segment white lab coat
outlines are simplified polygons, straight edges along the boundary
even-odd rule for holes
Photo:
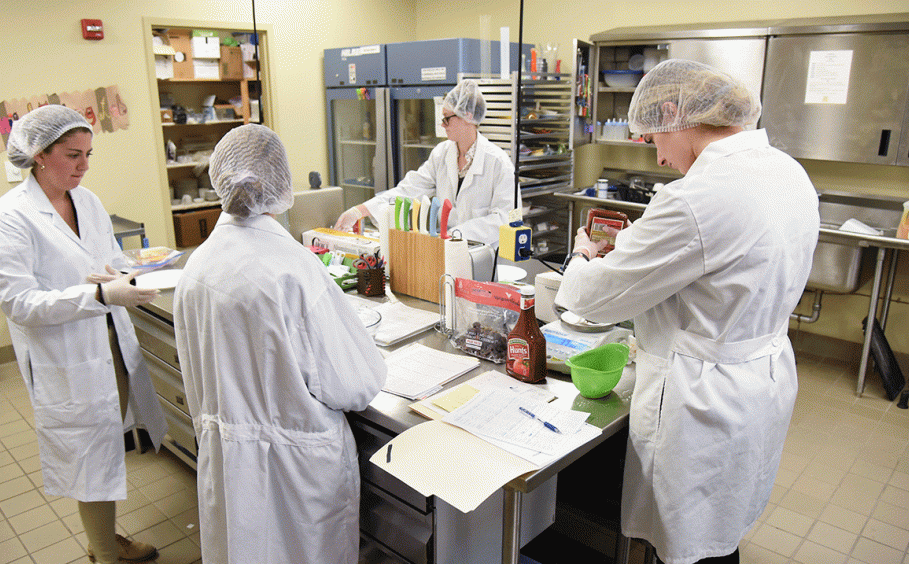
[[[75,206],[80,235],[76,235],[56,211],[32,175],[0,198],[0,305],[9,320],[10,333],[21,373],[32,401],[46,493],[90,502],[126,499],[126,475],[123,433],[137,425],[146,428],[157,449],[168,429],[125,307],[101,305],[95,298],[97,285],[85,283],[90,273],[105,273],[105,264],[124,268],[125,259],[114,237],[111,221],[98,198],[81,185],[69,191]],[[130,396],[125,422],[122,418],[105,314],[112,314],[123,360],[129,374]]]
[[[245,220],[223,213],[209,238],[190,256],[175,292],[174,318],[179,357],[198,444],[198,491],[203,561],[224,564],[271,563],[356,563],[358,558],[360,477],[354,440],[343,411],[363,411],[385,383],[386,363],[356,314],[321,262],[272,218],[262,215]]]
[[[499,227],[508,223],[508,212],[514,208],[514,166],[506,152],[478,132],[474,159],[458,191],[457,144],[449,139],[440,143],[432,150],[428,159],[415,171],[409,171],[396,187],[380,193],[364,204],[373,217],[378,217],[397,196],[416,197],[425,195],[431,198],[436,195],[443,201],[448,198],[453,204],[448,223],[448,230],[458,229],[464,239],[486,243],[497,249],[499,238]],[[521,201],[519,193],[518,207]]]
[[[810,270],[819,227],[818,197],[803,169],[792,158],[770,147],[764,129],[739,133],[706,146],[685,177],[667,185],[656,194],[641,218],[617,236],[616,248],[602,259],[572,261],[567,269],[556,302],[590,320],[613,323],[633,317],[639,346],[636,381],[631,402],[630,425],[622,503],[622,530],[625,536],[648,539],[666,564],[684,564],[732,553],[766,506],[775,479],[797,391],[797,379],[793,352],[787,335],[789,316],[799,301]]]

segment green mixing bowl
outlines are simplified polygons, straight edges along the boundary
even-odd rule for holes
[[[593,399],[605,396],[616,386],[620,379],[629,355],[629,346],[619,343],[609,343],[566,359],[566,365],[570,367],[572,381],[582,396]]]

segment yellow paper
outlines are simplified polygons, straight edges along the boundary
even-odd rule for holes
[[[431,402],[448,412],[452,412],[465,403],[478,393],[478,390],[466,384],[457,387],[450,392],[435,399]]]

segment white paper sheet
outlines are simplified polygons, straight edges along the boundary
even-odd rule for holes
[[[410,399],[419,399],[436,392],[447,382],[479,366],[479,360],[465,355],[449,353],[433,349],[419,343],[413,343],[394,352],[386,357],[386,363],[388,370],[384,391]]]
[[[509,391],[487,389],[480,392],[465,404],[443,418],[443,421],[455,425],[483,438],[489,438],[553,456],[562,449],[563,444],[570,441],[570,437],[580,431],[589,415],[588,413],[557,408],[547,403],[533,401]],[[559,433],[546,427],[544,421],[557,428]],[[521,407],[533,414],[533,418],[522,412]]]
[[[374,302],[348,293],[347,298],[351,303],[365,305],[381,313],[382,319],[374,339],[379,346],[389,346],[432,327],[439,321],[439,313],[413,308],[395,300],[383,303]]]
[[[830,51],[811,51],[809,58],[809,63],[806,81],[805,104],[847,104],[853,50],[832,50]]]
[[[466,513],[474,509],[505,484],[515,478],[538,468],[536,464],[513,455],[463,430],[439,421],[429,421],[406,430],[380,449],[369,460],[399,479],[425,496],[436,495],[459,510]]]

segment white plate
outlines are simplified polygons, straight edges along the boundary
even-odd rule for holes
[[[496,267],[497,280],[501,282],[515,282],[523,280],[527,276],[527,272],[525,269],[515,266],[499,264]]]
[[[159,270],[140,275],[135,278],[136,286],[141,288],[156,289],[170,289],[175,287],[184,270],[180,269],[168,269],[166,270]]]
[[[561,321],[570,327],[578,331],[585,332],[602,332],[610,329],[616,324],[605,324],[588,321],[575,314],[572,312],[566,310],[561,313],[560,318]]]

